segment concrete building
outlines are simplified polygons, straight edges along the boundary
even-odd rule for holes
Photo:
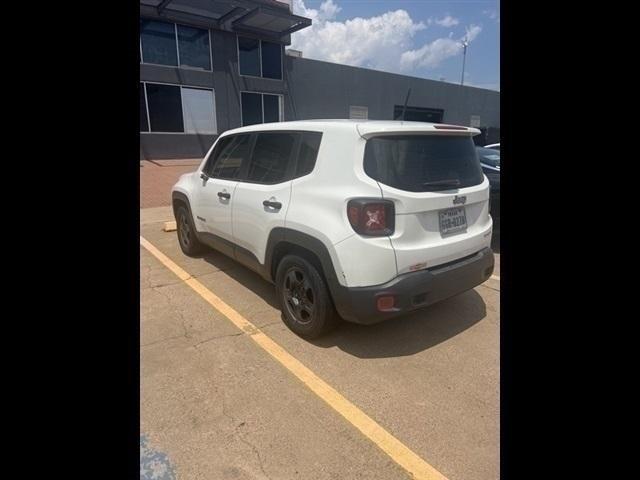
[[[407,93],[411,89],[405,119],[461,124],[480,127],[484,134],[478,143],[499,141],[500,117],[500,92],[319,61],[304,58],[304,52],[286,52],[286,47],[291,44],[291,33],[311,25],[312,20],[292,14],[289,1],[265,0],[140,0],[140,159],[195,158],[203,156],[219,134],[229,129],[254,123],[322,118],[364,118],[381,120],[399,118]]]

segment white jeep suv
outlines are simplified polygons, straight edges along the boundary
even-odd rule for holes
[[[218,138],[196,171],[182,176],[171,191],[180,247],[187,256],[199,255],[205,247],[214,247],[274,283],[286,325],[301,337],[313,338],[329,330],[339,319],[368,324],[421,308],[475,287],[490,277],[495,263],[491,249],[492,221],[488,211],[489,183],[481,169],[471,136],[481,133],[477,129],[454,125],[393,121],[312,120],[254,125],[227,131]]]

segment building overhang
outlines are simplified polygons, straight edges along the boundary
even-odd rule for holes
[[[147,17],[164,19],[168,21],[181,22],[197,26],[232,32],[250,34],[288,44],[290,40],[289,34],[312,25],[311,19],[291,13],[290,9],[288,4],[275,0],[140,0],[140,15]]]
[[[275,10],[262,7],[257,7],[232,22],[233,28],[238,31],[244,31],[260,35],[275,36],[280,38],[311,25],[311,19],[286,12],[282,12]]]

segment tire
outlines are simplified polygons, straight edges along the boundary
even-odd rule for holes
[[[191,257],[203,253],[206,248],[197,238],[196,231],[190,212],[185,205],[180,205],[176,212],[176,220],[178,240],[181,249],[184,254]]]
[[[296,255],[286,255],[279,263],[276,273],[276,292],[281,305],[283,319],[288,328],[301,337],[308,339],[316,338],[328,332],[338,324],[339,318],[336,312],[327,287],[319,271],[308,261]]]

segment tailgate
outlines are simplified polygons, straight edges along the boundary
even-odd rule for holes
[[[488,214],[489,202],[489,185],[486,179],[479,185],[459,190],[455,193],[431,193],[413,197],[407,197],[407,191],[399,195],[391,188],[381,185],[384,198],[393,200],[396,207],[396,218],[395,231],[390,239],[396,255],[398,274],[429,268],[461,258],[474,253],[490,245],[492,221]]]
[[[471,136],[468,132],[457,135],[440,135],[436,133],[404,135],[398,134],[368,138],[365,150],[364,168],[366,174],[378,182],[383,197],[394,202],[396,216],[394,232],[390,239],[396,255],[398,274],[429,268],[470,255],[490,245],[492,223],[489,214],[489,182],[482,172]]]

